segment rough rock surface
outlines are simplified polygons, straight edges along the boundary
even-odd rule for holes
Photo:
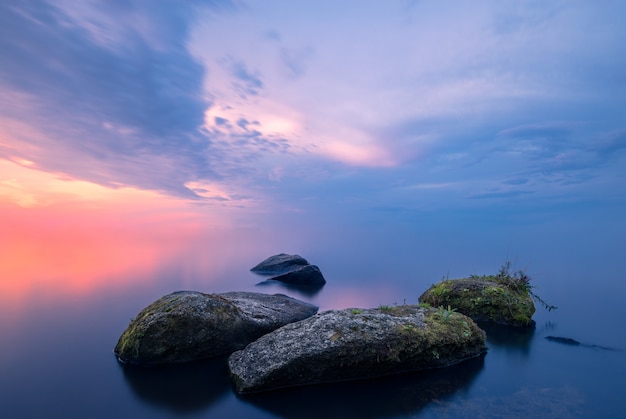
[[[162,297],[142,310],[130,324],[120,337],[114,351],[120,361],[125,363],[148,364],[191,361],[229,353],[242,348],[259,337],[283,325],[310,317],[318,311],[317,307],[281,294],[272,295],[246,292],[233,292],[221,294],[207,294],[191,291],[179,291]]]
[[[536,309],[528,289],[518,288],[507,284],[507,282],[483,277],[468,278],[445,280],[433,285],[419,297],[419,302],[429,304],[434,307],[443,306],[449,306],[470,317],[474,320],[512,326],[533,327],[535,322],[531,319]]]
[[[251,269],[252,272],[264,275],[279,275],[287,273],[310,264],[307,260],[298,255],[290,255],[282,253],[270,257],[261,262]]]
[[[326,282],[319,268],[315,265],[305,265],[284,274],[273,277],[271,279],[290,284],[308,286],[319,286],[325,284]]]
[[[349,309],[338,311],[328,311],[298,322],[284,326],[260,338],[242,350],[233,353],[228,360],[230,374],[238,393],[257,392],[292,386],[375,377],[411,371],[449,366],[479,355],[486,351],[485,334],[471,319],[459,313],[451,313],[421,308],[414,305],[404,305],[391,308],[367,309]]]

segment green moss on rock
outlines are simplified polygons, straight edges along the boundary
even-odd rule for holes
[[[228,327],[240,326],[243,320],[240,310],[233,304],[227,300],[218,296],[192,292],[177,292],[163,297],[144,308],[132,321],[120,337],[114,351],[121,361],[133,363],[147,363],[180,362],[211,357],[237,349],[238,345],[236,337]]]
[[[533,315],[535,311],[535,306],[530,291],[530,287],[522,283],[518,283],[513,279],[495,275],[476,277],[446,280],[433,285],[419,297],[420,303],[429,304],[434,307],[449,306],[470,317],[476,321],[483,321],[501,324],[524,327],[534,327]]]
[[[114,351],[120,361],[124,363],[145,364],[183,362],[207,358],[229,353],[239,349],[266,333],[286,324],[304,319],[316,313],[318,307],[283,295],[271,295],[255,293],[237,292],[221,294],[207,294],[190,291],[180,291],[162,297],[140,311],[120,337]]]

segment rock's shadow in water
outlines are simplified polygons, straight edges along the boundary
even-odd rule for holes
[[[449,396],[470,386],[484,366],[484,354],[457,365],[446,368],[418,372],[369,380],[307,386],[262,393],[238,396],[244,401],[284,418],[314,419],[325,418],[377,418],[415,415],[432,401]]]
[[[535,328],[527,328],[508,326],[482,322],[477,322],[478,326],[486,332],[487,338],[487,342],[492,345],[498,347],[511,351],[520,352],[525,355],[528,355],[530,351],[531,343],[535,333]]]
[[[263,281],[256,284],[256,286],[262,286],[260,287],[271,286],[279,286],[304,296],[310,298],[315,296],[321,291],[325,284],[317,285],[300,285],[290,284],[275,280],[269,279]]]
[[[121,365],[125,379],[138,399],[161,407],[167,408],[177,413],[187,413],[202,410],[217,402],[231,391],[231,386],[228,375],[226,357],[220,357],[198,362],[152,366]]]

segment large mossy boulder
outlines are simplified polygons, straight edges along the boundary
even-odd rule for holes
[[[534,327],[535,323],[532,319],[535,308],[529,285],[515,278],[501,275],[491,275],[487,276],[474,276],[467,278],[445,280],[433,285],[419,297],[419,302],[428,304],[434,307],[444,306],[455,309],[479,322],[487,322],[511,326],[528,327]]]
[[[327,311],[296,323],[284,326],[260,338],[242,350],[233,353],[228,360],[229,370],[237,392],[246,393],[265,391],[286,387],[376,377],[412,371],[449,366],[479,355],[486,351],[485,334],[471,319],[459,313],[426,309],[412,304],[394,307],[382,307],[378,309],[352,309]]]
[[[147,364],[182,362],[197,360],[230,353],[243,347],[261,336],[289,323],[301,320],[313,315],[319,310],[316,306],[279,294],[273,295],[245,292],[233,292],[221,294],[208,294],[191,291],[179,291],[162,297],[145,308],[133,319],[128,327],[122,334],[114,350],[119,360],[124,363]]]

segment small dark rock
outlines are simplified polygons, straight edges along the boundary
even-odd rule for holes
[[[579,346],[588,348],[605,350],[610,351],[622,351],[619,349],[609,347],[592,344],[583,343],[571,338],[555,336],[546,336],[546,339],[550,341],[559,343],[571,346]]]
[[[287,273],[273,277],[271,279],[294,285],[315,286],[326,284],[326,282],[319,268],[315,265],[305,265]]]
[[[546,336],[547,340],[573,346],[578,346],[582,344],[578,341],[571,338],[564,337],[550,336]]]
[[[309,265],[309,261],[298,255],[290,255],[282,253],[270,257],[261,262],[251,269],[252,272],[263,275],[281,275],[303,267]]]

